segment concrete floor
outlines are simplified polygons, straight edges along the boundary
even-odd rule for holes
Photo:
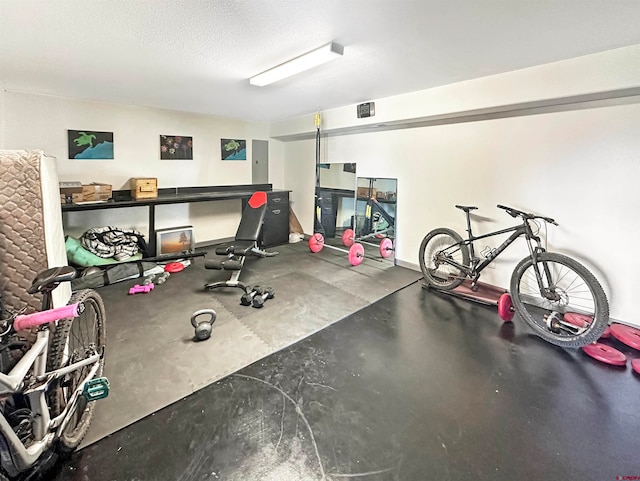
[[[172,480],[312,481],[317,480],[507,480],[526,479],[558,481],[613,480],[639,475],[640,439],[637,434],[640,416],[636,401],[640,398],[640,378],[628,368],[615,368],[596,362],[578,350],[559,349],[533,336],[522,322],[502,324],[494,308],[422,289],[419,281],[370,305],[312,335],[230,375],[74,454],[70,461],[57,467],[54,479],[95,481]],[[640,353],[611,340],[615,346],[638,358]]]

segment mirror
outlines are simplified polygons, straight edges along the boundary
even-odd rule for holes
[[[325,245],[334,246],[344,248],[342,241],[342,235],[346,229],[352,228],[353,218],[355,209],[356,163],[323,163],[318,165],[316,193],[316,210],[314,231],[323,234]]]
[[[354,227],[356,237],[365,247],[368,253],[375,248],[380,259],[385,259],[395,265],[395,227],[397,192],[397,179],[388,178],[357,177],[357,196]],[[383,254],[389,256],[384,258]]]
[[[325,246],[334,247],[348,254],[342,235],[349,229],[353,230],[352,242],[354,240],[365,248],[366,258],[375,260],[388,265],[395,265],[395,230],[397,187],[397,179],[387,178],[356,177],[356,163],[323,163],[317,165],[316,199],[314,232],[323,234]]]

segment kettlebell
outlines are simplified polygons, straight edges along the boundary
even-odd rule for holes
[[[197,340],[201,341],[205,340],[209,338],[211,334],[213,324],[216,318],[216,312],[212,309],[202,309],[193,313],[190,320],[192,325],[195,329],[195,335]],[[208,315],[210,317],[205,320],[197,320],[198,316]]]

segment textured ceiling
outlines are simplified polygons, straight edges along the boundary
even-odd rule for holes
[[[627,0],[197,0],[0,0],[0,86],[6,89],[226,116],[259,121],[272,121],[356,103],[640,43],[640,0]],[[345,45],[344,56],[316,69],[266,87],[249,86],[248,77],[332,40]]]

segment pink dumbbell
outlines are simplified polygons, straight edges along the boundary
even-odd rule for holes
[[[155,284],[151,283],[147,285],[139,285],[137,284],[128,290],[130,295],[140,293],[148,293],[152,290],[154,289],[154,285]]]

